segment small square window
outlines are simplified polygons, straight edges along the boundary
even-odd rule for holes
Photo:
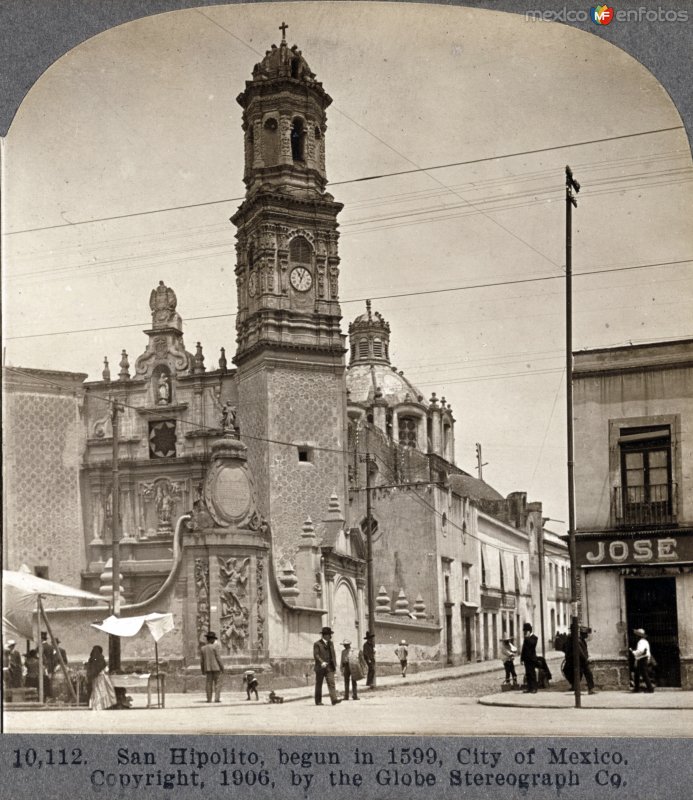
[[[303,446],[298,446],[298,461],[304,463],[312,463],[313,459],[313,449],[309,447]]]

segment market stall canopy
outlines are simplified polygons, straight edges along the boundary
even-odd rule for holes
[[[93,623],[92,627],[110,635],[122,637],[131,637],[137,635],[145,624],[156,643],[167,633],[174,629],[173,613],[153,613],[134,617],[120,618],[116,616],[111,616],[99,624]]]
[[[106,600],[101,596],[56,582],[40,578],[28,572],[3,570],[2,576],[3,590],[3,630],[7,622],[22,638],[33,639],[35,634],[33,622],[38,596],[49,596],[89,600],[102,604],[107,604]]]

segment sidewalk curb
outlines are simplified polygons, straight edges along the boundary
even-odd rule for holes
[[[424,684],[455,680],[462,678],[472,677],[503,670],[493,660],[479,663],[462,672],[460,667],[452,667],[449,672],[442,673],[442,669],[413,673],[405,683],[395,681],[377,685],[374,691],[378,693],[382,691],[407,685]],[[312,687],[305,687],[311,690],[307,693],[292,697],[284,697],[284,703],[294,702],[313,698]],[[550,663],[557,660],[560,656],[549,656],[546,660]],[[387,679],[398,676],[385,676],[380,680]],[[362,690],[370,694],[371,690]]]
[[[533,709],[538,710],[549,709],[576,710],[575,704],[553,702],[547,703],[534,704],[527,702],[512,702],[502,699],[502,695],[488,695],[478,699],[478,704],[483,706],[494,707]],[[605,704],[604,702],[594,701],[587,706],[581,705],[581,710],[636,710],[659,711],[688,711],[691,707],[684,705],[670,705],[642,706]]]

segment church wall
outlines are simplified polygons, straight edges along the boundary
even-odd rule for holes
[[[425,604],[427,621],[438,621],[438,578],[437,573],[435,524],[433,512],[412,496],[415,491],[423,493],[421,489],[406,490],[398,490],[374,492],[372,513],[378,524],[373,543],[374,573],[376,592],[384,585],[394,613],[400,589],[404,590],[411,612],[419,593]],[[430,496],[423,494],[430,501]]]
[[[336,491],[342,503],[345,491],[345,465],[342,450],[345,443],[345,430],[343,410],[343,376],[340,369],[333,372],[322,367],[320,371],[276,368],[267,374],[267,411],[269,439],[289,442],[293,445],[267,443],[269,474],[268,490],[276,565],[293,559],[300,539],[302,526],[309,515],[314,522],[323,518],[331,494]],[[308,462],[299,462],[298,445],[307,447],[310,453]]]
[[[37,379],[30,388],[17,388],[6,384],[4,394],[4,471],[5,531],[3,565],[9,569],[17,569],[24,563],[33,571],[35,567],[48,567],[45,577],[80,587],[80,570],[84,557],[79,476],[82,441],[78,398],[74,396],[74,387],[60,397],[60,390],[43,386]]]
[[[270,661],[275,673],[313,677],[313,658],[312,651],[313,643],[319,638],[322,625],[327,623],[323,619],[322,609],[313,610],[290,608],[283,602],[274,586],[270,586],[268,601],[268,616],[267,623],[269,638]],[[274,581],[273,577],[270,573],[269,580]]]
[[[255,482],[257,493],[257,512],[269,520],[269,498],[268,437],[268,409],[267,374],[263,371],[253,371],[248,374],[240,374],[238,382],[238,410],[241,438],[247,448],[247,463]]]

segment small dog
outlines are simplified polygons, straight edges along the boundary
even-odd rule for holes
[[[284,698],[275,694],[274,690],[272,690],[269,694],[269,702],[272,704],[281,704],[284,702]]]

